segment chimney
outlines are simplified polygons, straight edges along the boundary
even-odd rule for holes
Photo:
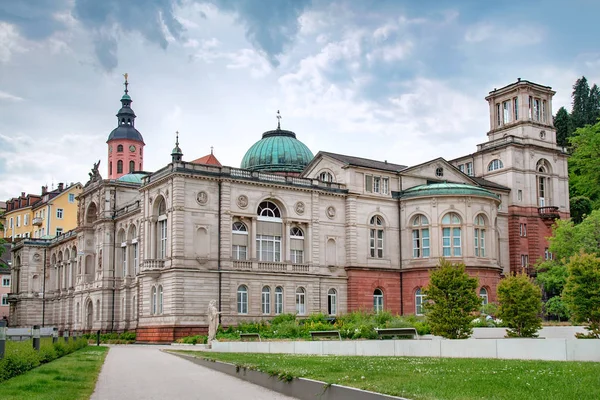
[[[23,197],[24,198],[26,194],[25,192],[21,192],[21,197]]]
[[[47,186],[42,186],[41,188],[41,192],[42,196],[46,194],[47,192]]]
[[[61,192],[62,192],[64,188],[64,184],[61,182],[59,183],[58,184],[58,191]]]

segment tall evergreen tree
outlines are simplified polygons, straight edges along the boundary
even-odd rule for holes
[[[567,110],[563,107],[561,107],[554,118],[554,125],[556,129],[557,140],[557,144],[560,146],[565,147],[569,145],[568,139],[572,133],[571,118]]]
[[[586,78],[583,75],[582,78],[577,79],[573,87],[572,98],[572,107],[571,118],[574,130],[585,126],[589,119],[590,97],[590,89]]]
[[[586,123],[592,125],[596,124],[600,115],[600,90],[595,83],[590,90],[588,102],[587,113],[587,119]]]

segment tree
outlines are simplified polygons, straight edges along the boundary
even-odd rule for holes
[[[586,216],[590,214],[593,208],[592,202],[588,197],[584,196],[577,196],[570,198],[570,214],[572,219],[575,224],[581,223]]]
[[[573,87],[572,98],[572,109],[571,116],[574,128],[580,128],[585,126],[589,119],[590,97],[590,90],[589,85],[584,75],[582,78],[577,79]]]
[[[589,323],[588,329],[591,337],[600,338],[600,258],[596,255],[582,253],[571,258],[568,267],[569,276],[563,294],[563,298],[571,314],[574,321],[578,323]]]
[[[501,280],[497,290],[498,296],[498,300],[500,304],[498,316],[508,327],[507,332],[507,337],[537,337],[537,332],[541,327],[541,319],[540,315],[542,310],[541,291],[539,287],[524,273],[510,276]]]
[[[570,144],[568,140],[571,135],[573,131],[570,115],[564,107],[561,107],[554,118],[554,125],[556,129],[557,143],[559,146],[566,147]]]
[[[592,125],[596,124],[600,115],[600,90],[596,84],[591,87],[588,101],[587,114],[587,118],[586,123]]]
[[[568,309],[566,305],[560,296],[554,296],[547,301],[544,305],[545,312],[548,316],[552,316],[558,319],[558,321],[565,320],[569,318],[570,314]]]
[[[600,122],[593,125],[588,126],[576,130],[572,137],[570,138],[570,142],[573,147],[573,152],[569,162],[569,172],[571,196],[586,196],[593,202],[594,208],[600,208],[600,162],[597,161],[600,159]]]
[[[423,290],[428,300],[424,305],[432,333],[441,336],[451,339],[461,339],[468,338],[472,332],[471,322],[473,318],[472,313],[479,309],[481,305],[481,300],[476,292],[478,285],[478,279],[470,277],[465,270],[465,265],[461,263],[454,264],[442,258],[437,268],[431,272],[429,285]]]

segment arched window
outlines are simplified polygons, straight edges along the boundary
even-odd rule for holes
[[[334,182],[334,178],[332,174],[330,172],[324,171],[319,174],[318,179],[323,182]]]
[[[157,312],[159,315],[163,314],[163,288],[161,284],[160,286],[158,286],[158,308]]]
[[[337,292],[334,288],[328,290],[328,314],[331,315],[336,315],[337,313]]]
[[[486,223],[485,222],[485,217],[480,214],[475,217],[474,223],[474,235],[475,257],[486,257],[485,248],[485,234],[486,230],[485,227]]]
[[[97,217],[97,208],[96,204],[93,202],[88,206],[86,214],[86,223],[90,224],[96,221]]]
[[[117,152],[123,152],[123,145],[119,144],[117,147]],[[124,123],[124,120],[123,121]]]
[[[294,264],[304,264],[304,259],[303,255],[304,251],[304,234],[302,230],[298,227],[295,226],[290,229],[290,250],[291,262]]]
[[[379,313],[379,312],[383,311],[384,306],[384,302],[383,293],[381,289],[378,288],[374,290],[373,297],[373,304],[375,313]]]
[[[538,207],[544,207],[550,204],[550,175],[549,177],[551,171],[549,163],[545,159],[541,159],[537,162],[536,169],[537,174],[536,181],[537,187]]]
[[[500,159],[499,159],[493,159],[488,165],[488,172],[489,172],[504,168],[503,163]]]
[[[264,286],[262,289],[261,297],[262,309],[262,313],[265,314],[270,314],[271,312],[271,291],[269,286]]]
[[[424,295],[421,288],[417,288],[415,292],[415,314],[418,315],[423,315],[424,313],[423,303],[426,296],[425,293]]]
[[[157,291],[155,286],[152,286],[151,293],[151,315],[155,315],[157,312]]]
[[[452,212],[445,214],[442,220],[442,237],[443,257],[458,257],[462,256],[461,245],[461,218],[457,213]]]
[[[260,203],[257,211],[258,217],[257,225],[256,244],[257,255],[260,261],[265,262],[281,262],[281,248],[282,226],[281,213],[277,205],[270,201],[264,201]]]
[[[296,311],[298,315],[305,315],[306,313],[306,292],[304,288],[300,287],[296,289]]]
[[[80,321],[80,304],[78,303],[76,303],[76,322],[79,323]]]
[[[113,171],[112,161],[110,161],[109,164],[109,175],[112,175]]]
[[[135,169],[135,163],[133,160],[129,162],[129,173],[133,173]]]
[[[370,227],[370,239],[369,243],[370,251],[370,257],[375,258],[383,258],[384,254],[383,245],[384,247],[384,228],[383,219],[380,215],[376,215],[371,218],[369,223]]]
[[[122,160],[118,160],[117,163],[117,174],[122,173],[123,173],[123,162]]]
[[[118,238],[118,244],[120,247],[121,258],[122,266],[122,273],[121,277],[126,277],[127,275],[127,241],[125,232],[124,228],[119,231]]]
[[[157,208],[158,212],[157,221],[157,242],[157,258],[162,259],[166,258],[167,254],[167,225],[166,204],[165,199],[161,197]]]
[[[247,314],[248,312],[248,290],[246,286],[244,285],[240,285],[237,290],[237,310],[238,314]]]
[[[281,218],[281,214],[279,208],[273,202],[269,201],[264,201],[259,204],[257,214],[262,217],[273,218]]]
[[[278,286],[275,291],[275,314],[282,314],[283,312],[284,307],[283,288],[279,286]]]
[[[412,233],[413,249],[413,258],[426,258],[430,256],[430,241],[429,222],[427,218],[423,215],[418,215],[414,217],[412,225],[413,227]]]
[[[479,295],[482,300],[481,301],[483,306],[487,305],[488,303],[488,292],[486,288],[482,287],[480,290]]]
[[[232,228],[232,258],[235,260],[247,260],[248,233],[247,226],[243,223],[238,221],[233,223]]]

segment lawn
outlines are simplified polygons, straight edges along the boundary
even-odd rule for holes
[[[88,399],[94,390],[101,367],[108,351],[108,347],[93,347],[89,346],[34,369],[24,374],[0,383],[0,399],[5,400],[47,400],[58,399],[62,400],[81,399]]]
[[[563,400],[600,399],[600,363],[505,360],[396,357],[326,356],[306,356],[275,354],[216,353],[182,351],[188,354],[208,359],[222,361],[256,369],[273,374],[307,378],[418,400],[466,399],[559,399]]]

